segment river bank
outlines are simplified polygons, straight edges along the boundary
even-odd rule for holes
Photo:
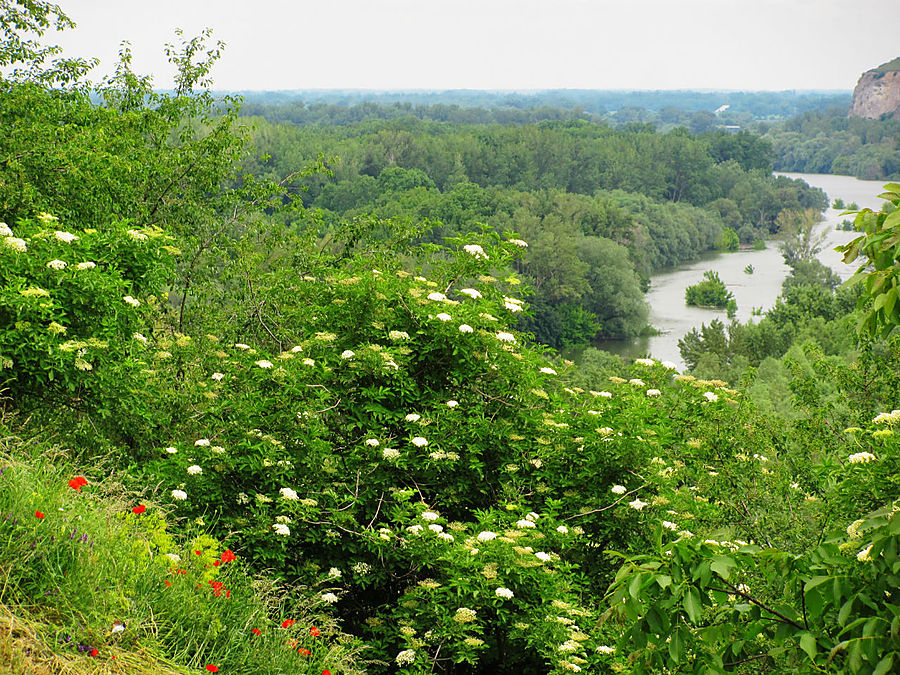
[[[766,250],[742,250],[731,253],[710,253],[693,262],[652,276],[646,299],[650,307],[649,323],[660,334],[626,340],[605,340],[594,343],[595,347],[630,358],[649,355],[657,359],[671,361],[684,368],[677,343],[687,333],[714,319],[729,322],[726,310],[706,309],[686,306],[684,296],[687,287],[700,281],[705,271],[715,271],[733,294],[739,308],[734,318],[741,322],[753,321],[754,312],[764,312],[773,307],[781,291],[781,285],[790,270],[783,260],[776,241],[768,241]],[[845,203],[856,202],[860,207],[881,208],[877,196],[882,190],[883,182],[862,180],[855,177],[821,174],[778,173],[793,178],[799,178],[827,193],[830,203],[840,197]],[[822,250],[817,257],[824,264],[830,267],[844,280],[856,270],[854,266],[844,265],[834,248],[851,240],[856,233],[836,229],[843,219],[848,219],[838,210],[827,208],[819,228],[829,230]],[[748,274],[743,270],[752,264],[754,274]]]

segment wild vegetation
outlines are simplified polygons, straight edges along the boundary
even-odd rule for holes
[[[554,233],[553,210],[525,232],[529,212],[493,224],[494,203],[514,195],[537,214],[575,204],[627,209],[626,234],[660,213],[708,214],[707,206],[646,193],[570,194],[552,182],[544,192],[466,180],[446,187],[422,168],[385,165],[367,177],[398,188],[408,213],[317,211],[330,163],[303,160],[274,176],[248,174],[247,141],[231,103],[216,103],[205,84],[219,50],[198,37],[168,49],[179,74],[177,91],[163,95],[128,68],[128,52],[97,100],[82,80],[85,63],[61,61],[21,35],[67,22],[58,7],[38,0],[21,0],[0,12],[3,111],[0,143],[0,367],[3,378],[0,430],[0,600],[18,630],[0,644],[13,668],[65,672],[297,672],[324,673],[808,672],[889,673],[900,657],[898,445],[896,314],[883,284],[896,265],[893,215],[862,212],[854,251],[876,265],[856,291],[877,335],[862,340],[856,360],[836,362],[810,349],[808,362],[791,373],[791,415],[772,415],[745,386],[689,375],[651,359],[576,367],[530,337],[518,319],[539,317],[539,283],[565,285],[567,278],[534,272],[571,243]],[[582,230],[587,277],[628,251],[653,250],[653,237],[623,243]],[[702,156],[700,164],[793,204],[818,195]],[[689,136],[656,137],[644,132],[613,138],[626,157],[657,149],[698,151]],[[480,218],[437,230],[417,203],[454,204]],[[578,148],[577,131],[529,129],[529,134]],[[489,158],[525,146],[498,128]],[[606,279],[595,279],[583,293],[609,292]],[[593,319],[570,310],[581,329]],[[756,210],[766,224],[771,203]]]

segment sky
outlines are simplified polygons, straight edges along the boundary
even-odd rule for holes
[[[171,87],[173,69],[167,64],[162,46],[176,41],[175,28],[192,37],[206,27],[227,46],[213,72],[214,90],[367,89],[461,89],[526,90],[563,88],[648,90],[669,89],[757,90],[817,89],[852,90],[862,72],[900,55],[900,2],[893,0],[208,0],[55,0],[79,27],[47,37],[71,56],[98,57],[102,65],[90,75],[95,81],[112,70],[122,40],[131,42],[135,71],[153,76],[156,88]]]

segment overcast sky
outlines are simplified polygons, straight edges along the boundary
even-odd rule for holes
[[[110,69],[123,39],[132,43],[136,71],[153,75],[156,87],[171,86],[171,72],[163,55],[163,44],[175,41],[174,30],[181,27],[189,37],[208,27],[228,46],[213,73],[216,89],[249,90],[348,88],[383,89],[534,89],[557,88],[616,89],[741,89],[745,90],[852,89],[861,72],[900,55],[900,1],[891,0],[157,0],[54,0],[79,24],[77,29],[50,37],[70,55],[98,57]],[[91,74],[95,80],[105,74],[102,67]]]

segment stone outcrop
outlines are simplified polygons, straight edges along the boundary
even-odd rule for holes
[[[872,119],[878,119],[887,114],[900,119],[900,56],[898,58],[866,72],[861,76],[854,90],[849,111],[849,117],[860,117]]]

